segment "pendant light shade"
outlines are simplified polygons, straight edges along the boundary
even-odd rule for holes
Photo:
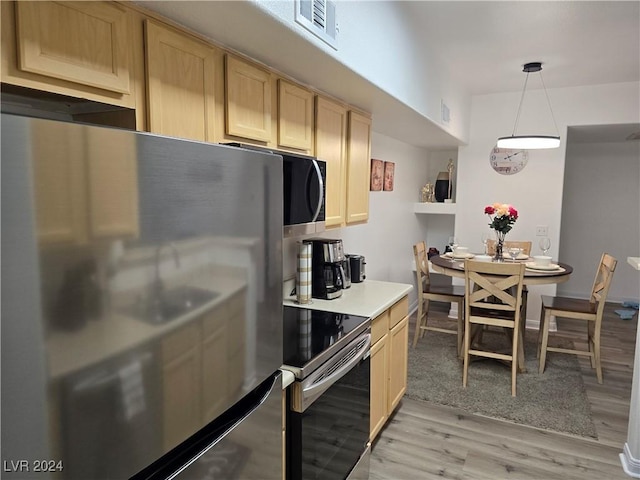
[[[539,62],[532,62],[524,65],[523,70],[527,75],[519,105],[512,135],[498,138],[496,146],[499,148],[520,149],[536,149],[557,148],[560,144],[560,136],[540,135],[516,135],[517,128],[528,81],[529,73],[539,73],[549,108],[556,132],[558,133],[557,125],[553,113],[541,72],[543,65]]]
[[[530,135],[526,136],[518,136],[500,137],[497,142],[497,148],[522,149],[536,149],[557,148],[560,144],[560,136],[555,136]]]

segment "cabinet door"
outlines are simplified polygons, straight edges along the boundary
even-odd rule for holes
[[[127,10],[114,2],[52,2],[16,2],[18,61],[21,70],[124,94],[130,93],[130,53],[127,49],[131,43],[131,33]]]
[[[90,233],[93,238],[106,238],[110,237],[129,238],[136,238],[139,232],[138,209],[137,156],[136,144],[131,137],[127,137],[130,141],[111,145],[109,150],[91,148],[94,131],[88,130],[87,135],[87,143],[92,152],[91,158],[87,158],[87,166],[89,221]],[[96,144],[100,142],[99,138]]]
[[[278,102],[279,100],[278,117],[278,146],[304,150],[311,153],[313,145],[313,113],[314,109],[313,100],[313,93],[309,91],[284,80],[280,79],[278,83],[279,89]]]
[[[408,344],[408,335],[409,317],[407,316],[396,325],[389,333],[389,372],[388,409],[387,413],[390,415],[399,403],[406,390],[407,384]]]
[[[86,181],[86,172],[84,164],[83,140],[76,130],[69,130],[63,123],[51,124],[49,128],[35,129],[32,136],[33,162],[33,177],[35,194],[36,224],[38,240],[42,244],[82,244],[87,242],[88,238],[86,214],[87,210]]]
[[[326,191],[325,222],[326,228],[344,225],[345,213],[346,165],[346,148],[347,114],[346,108],[341,105],[317,96],[316,107],[316,145],[315,154],[317,158],[326,162]]]
[[[148,98],[149,130],[153,133],[210,142],[215,142],[215,77],[216,65],[220,68],[220,54],[217,50],[188,36],[147,20],[145,26]]]
[[[226,134],[268,143],[271,139],[271,74],[268,72],[249,63],[227,54],[226,59],[225,81],[226,97]]]
[[[163,443],[165,449],[173,448],[186,437],[196,432],[201,424],[201,344],[199,324],[191,324],[164,339],[162,346],[163,368]]]
[[[371,137],[371,119],[354,112],[349,112],[349,134],[347,160],[346,215],[346,223],[349,224],[366,222],[368,220],[369,206],[370,149]]]
[[[384,425],[387,419],[387,394],[389,375],[388,371],[389,361],[388,335],[385,335],[371,347],[370,358],[371,377],[370,382],[370,441],[375,438]]]

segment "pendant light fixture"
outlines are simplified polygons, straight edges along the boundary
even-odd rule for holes
[[[538,135],[516,135],[519,120],[528,80],[530,73],[538,72],[540,76],[547,101],[556,132],[558,134],[558,130],[549,99],[541,72],[542,68],[542,63],[538,62],[532,62],[524,65],[523,70],[526,74],[524,86],[518,109],[513,131],[512,136],[500,137],[497,141],[497,148],[522,149],[534,149],[557,148],[560,144],[560,136]]]

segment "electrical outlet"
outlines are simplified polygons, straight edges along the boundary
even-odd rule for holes
[[[537,226],[536,229],[536,236],[548,236],[548,227],[546,226]]]

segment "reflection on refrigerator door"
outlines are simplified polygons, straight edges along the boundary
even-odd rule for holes
[[[141,469],[146,466],[144,460],[158,455],[161,450],[161,407],[158,402],[159,392],[152,391],[159,385],[159,373],[154,367],[153,351],[145,351],[137,354],[130,354],[108,365],[103,364],[97,368],[66,379],[62,388],[62,414],[65,427],[63,440],[65,473],[66,478],[126,478],[131,468]]]

